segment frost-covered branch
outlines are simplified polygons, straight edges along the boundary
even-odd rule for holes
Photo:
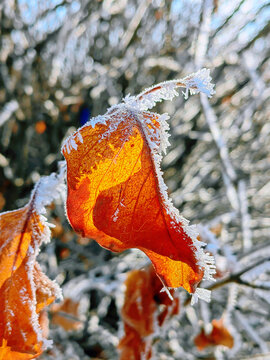
[[[202,6],[202,15],[201,19],[202,19],[199,29],[198,37],[196,45],[195,57],[194,62],[195,60],[196,68],[198,69],[202,67],[204,65],[206,53],[207,53],[209,39],[211,27],[211,17],[213,12],[214,6],[214,1],[212,0],[204,0]]]
[[[246,185],[244,180],[240,180],[238,184],[238,191],[240,208],[241,218],[241,223],[243,238],[243,249],[246,250],[251,248],[252,246],[252,233],[250,229],[250,224],[251,220],[250,215],[248,211],[248,203],[247,196]]]
[[[263,339],[259,336],[257,331],[255,331],[243,314],[242,315],[240,311],[235,311],[235,315],[237,319],[242,326],[243,329],[247,334],[260,348],[263,353],[267,353],[268,351],[269,350],[267,345]]]
[[[128,46],[138,27],[147,9],[151,2],[150,0],[142,0],[140,3],[136,12],[128,27],[128,28],[123,36],[120,44],[120,48],[124,51]]]
[[[218,123],[217,117],[208,100],[202,93],[200,97],[206,121],[208,125],[216,145],[219,151],[220,158],[224,169],[223,179],[227,189],[227,195],[230,202],[234,210],[238,210],[239,208],[237,192],[233,183],[236,178],[236,174],[231,162],[227,146]],[[203,5],[202,14],[202,19],[201,26],[197,41],[197,45],[195,55],[195,65],[197,68],[202,66],[204,64],[209,40],[211,24],[211,18],[214,6],[213,0],[206,0]]]
[[[270,257],[264,258],[263,258],[252,264],[247,266],[240,270],[236,272],[232,273],[224,278],[205,288],[211,291],[216,290],[226,285],[234,283],[240,285],[247,286],[254,289],[263,290],[270,290],[270,286],[267,284],[261,284],[252,283],[248,281],[241,279],[241,275],[242,276],[252,270],[255,269],[261,265],[270,261]],[[191,301],[191,299],[187,299],[185,302],[185,306],[189,305]]]

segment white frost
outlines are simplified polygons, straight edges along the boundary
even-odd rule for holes
[[[44,207],[52,203],[51,202],[60,197],[65,198],[66,191],[65,180],[65,175],[66,169],[64,164],[61,164],[59,174],[53,173],[48,176],[41,177],[40,181],[36,185],[32,193],[32,197],[31,197],[34,202],[35,210],[40,214],[44,214],[46,211]]]
[[[198,302],[198,300],[199,298],[207,302],[210,302],[211,298],[211,291],[206,289],[201,288],[197,288],[195,292],[195,293],[192,294],[191,303],[191,305],[193,305]]]
[[[174,300],[169,290],[171,288],[166,287],[168,286],[163,286],[163,288],[159,291],[162,292],[166,292],[166,293],[170,299],[171,300],[173,301]]]
[[[203,68],[197,72],[190,75],[184,78],[183,81],[186,86],[186,91],[185,98],[187,98],[189,90],[191,95],[196,94],[200,92],[206,94],[210,99],[215,92],[213,88],[214,88],[214,86],[211,82],[212,79],[210,75],[210,70],[205,68]]]

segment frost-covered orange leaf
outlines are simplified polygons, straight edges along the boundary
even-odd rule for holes
[[[211,96],[213,89],[208,70],[204,69],[181,80],[170,81],[156,85],[135,97],[125,97],[124,102],[109,109],[105,115],[94,118],[68,138],[61,149],[67,161],[67,181],[68,185],[67,214],[72,227],[83,236],[95,239],[105,248],[118,252],[131,248],[137,248],[143,251],[151,260],[159,277],[165,286],[174,288],[182,286],[189,292],[194,293],[198,284],[203,277],[210,279],[213,273],[213,259],[202,251],[203,243],[197,240],[197,233],[193,227],[188,226],[188,221],[181,217],[169,198],[160,167],[161,153],[168,145],[168,114],[161,115],[147,111],[159,101],[171,99],[177,94],[176,88],[185,87],[187,92],[196,93],[201,91]],[[198,296],[210,298],[206,290],[198,289],[195,295],[196,300]]]
[[[0,355],[0,359],[31,359],[39,355],[50,343],[46,338],[47,326],[42,310],[60,296],[60,290],[57,284],[50,280],[41,270],[36,260],[41,243],[50,239],[50,231],[45,218],[42,214],[46,205],[58,194],[57,190],[61,188],[58,177],[53,173],[50,177],[42,178],[36,187],[28,204],[20,209],[0,214],[0,320]]]
[[[194,340],[195,344],[199,350],[203,350],[205,347],[212,346],[222,345],[227,347],[232,348],[234,344],[234,340],[232,336],[224,324],[223,319],[215,320],[215,318],[212,322],[212,331],[208,334],[205,333],[204,329],[201,330],[200,334],[198,334]]]

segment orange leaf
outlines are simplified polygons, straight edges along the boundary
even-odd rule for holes
[[[154,332],[154,314],[157,308],[157,306],[154,300],[153,288],[151,288],[151,280],[149,271],[139,270],[134,270],[129,273],[126,282],[125,302],[122,311],[122,317],[125,322],[139,333],[141,337],[147,336]]]
[[[78,319],[79,314],[78,313],[79,303],[74,301],[73,300],[69,298],[65,298],[65,300],[61,303],[52,305],[50,311],[52,314],[52,323],[58,325],[62,326],[66,331],[75,330],[79,330],[83,326],[82,322]]]
[[[0,214],[0,228],[1,232],[0,243],[0,266],[1,270],[0,277],[0,343],[2,343],[0,350],[0,359],[31,359],[37,356],[50,344],[44,336],[46,335],[48,326],[42,310],[54,301],[54,299],[60,295],[60,291],[56,283],[52,282],[41,270],[36,260],[40,246],[43,241],[48,241],[50,235],[50,231],[45,218],[41,215],[44,205],[48,205],[48,200],[46,200],[46,190],[50,192],[47,199],[51,200],[52,196],[51,189],[46,188],[48,178],[50,179],[54,178],[53,174],[51,177],[43,178],[36,187],[32,195],[30,202],[24,207],[20,209]],[[43,192],[44,191],[45,198],[43,200]],[[52,185],[56,185],[56,180]]]
[[[144,270],[136,270],[129,272],[125,283],[126,287],[124,304],[121,313],[124,324],[125,334],[118,345],[121,350],[121,355],[120,359],[151,359],[151,353],[152,336],[155,332],[156,325],[162,326],[165,320],[170,316],[176,315],[179,310],[179,298],[171,300],[166,293],[160,292],[162,288],[162,284],[156,274],[151,265]],[[161,312],[159,308],[162,307]]]
[[[43,134],[45,132],[47,127],[45,122],[43,121],[38,121],[35,125],[35,129],[38,134]]]
[[[212,90],[208,71],[204,70],[184,79],[162,83],[135,97],[127,97],[122,104],[110,108],[105,115],[94,118],[68,138],[62,148],[67,164],[67,181],[68,185],[67,214],[72,227],[83,236],[95,239],[105,248],[118,252],[131,248],[137,248],[143,251],[151,260],[159,277],[167,287],[183,287],[189,292],[194,292],[203,275],[211,280],[213,272],[213,259],[204,253],[201,248],[203,244],[197,240],[197,234],[172,205],[167,193],[160,168],[161,152],[168,146],[167,121],[167,114],[161,115],[145,111],[163,99],[170,99],[177,94],[175,88],[182,86],[195,92],[202,91],[211,96]],[[197,297],[205,295],[206,291],[197,293]]]
[[[165,291],[162,291],[162,284],[160,280],[156,275],[154,271],[153,267],[149,267],[148,271],[150,275],[151,283],[150,285],[152,289],[153,297],[157,305],[161,305],[161,310],[158,315],[158,322],[159,326],[162,326],[165,321],[170,317],[179,313],[180,304],[179,302],[179,298],[175,296],[172,300]],[[174,295],[174,290],[171,290],[171,294]]]
[[[224,325],[223,320],[224,319],[215,320],[215,318],[212,322],[212,329],[211,333],[207,334],[205,332],[203,328],[200,333],[194,340],[195,344],[199,350],[203,350],[205,347],[212,346],[222,345],[227,347],[232,348],[234,344],[234,340],[232,336]]]
[[[121,349],[120,360],[140,360],[144,359],[147,360],[151,359],[152,354],[151,347],[151,339],[142,339],[138,333],[131,327],[126,324],[124,326],[125,333],[125,337],[120,341],[118,348]]]
[[[2,346],[0,346],[0,360],[24,360],[33,359],[40,355],[40,353],[34,356],[30,354],[22,353],[14,351],[11,350],[11,347],[7,346],[7,341],[4,339],[3,338]]]

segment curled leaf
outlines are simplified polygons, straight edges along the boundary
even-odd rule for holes
[[[53,173],[49,178],[42,178],[36,187],[28,204],[20,209],[0,214],[0,294],[0,345],[0,359],[31,359],[39,355],[51,342],[46,339],[47,331],[47,323],[42,310],[57,298],[61,296],[60,290],[57,284],[49,279],[42,271],[36,260],[42,242],[47,242],[50,237],[50,231],[45,218],[42,214],[44,207],[52,197],[56,196],[56,191],[51,192],[49,186],[53,183],[55,187],[60,180]],[[49,189],[50,193],[49,199],[45,194]]]
[[[183,79],[158,84],[135,97],[125,97],[124,102],[109,109],[105,115],[93,118],[66,140],[62,148],[67,164],[67,181],[68,185],[67,214],[72,227],[83,236],[95,239],[103,247],[118,252],[131,248],[139,248],[150,258],[159,277],[166,287],[176,288],[181,286],[189,292],[194,293],[198,284],[203,278],[211,279],[214,272],[213,258],[202,251],[203,243],[197,240],[197,233],[193,227],[188,226],[188,221],[181,216],[168,197],[167,188],[163,180],[160,165],[162,151],[166,151],[169,141],[167,114],[160,115],[146,110],[164,99],[172,99],[177,93],[177,87],[186,87],[187,92],[195,93],[201,91],[211,96],[213,89],[208,70],[204,69]],[[206,294],[202,292],[197,292],[196,297]]]

